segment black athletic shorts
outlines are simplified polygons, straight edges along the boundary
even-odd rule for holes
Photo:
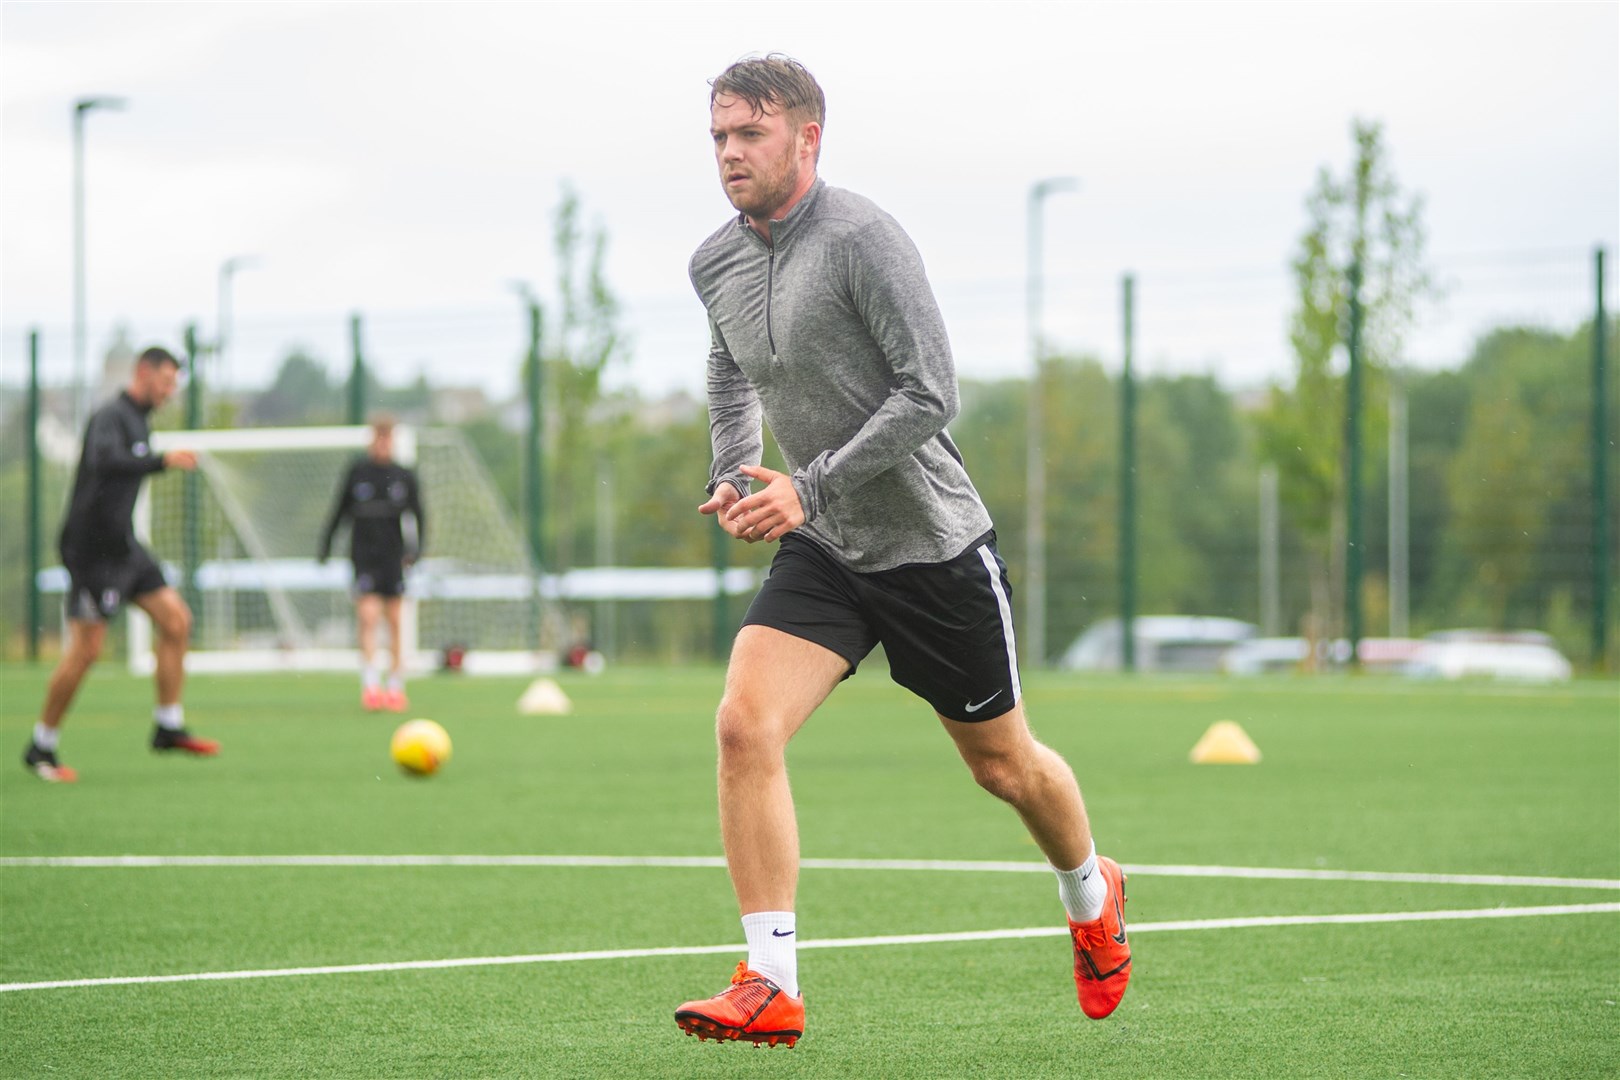
[[[885,571],[861,573],[850,570],[817,543],[791,533],[782,538],[768,576],[746,614],[742,625],[764,625],[823,646],[847,660],[850,675],[878,642],[884,646],[893,680],[923,698],[941,715],[963,722],[988,720],[1010,711],[1021,697],[1006,567],[996,551],[993,530],[969,546],[960,556],[940,564],[910,564]]]
[[[353,582],[354,596],[375,595],[386,597],[401,597],[405,591],[404,567],[398,560],[354,563]]]
[[[87,621],[105,621],[115,615],[125,600],[159,590],[168,585],[160,567],[145,549],[136,544],[128,554],[120,558],[83,561],[64,559],[71,580],[65,603],[66,614],[69,619]]]

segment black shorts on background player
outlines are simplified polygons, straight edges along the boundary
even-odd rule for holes
[[[397,561],[392,563],[354,564],[352,592],[357,596],[374,595],[385,597],[399,597],[405,594],[405,580],[402,562]]]
[[[164,588],[167,584],[161,569],[145,549],[136,544],[129,553],[120,558],[105,558],[89,562],[66,562],[70,583],[65,603],[68,619],[92,621],[106,621],[112,618],[126,601]]]

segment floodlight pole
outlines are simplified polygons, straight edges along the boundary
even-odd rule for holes
[[[219,268],[218,281],[218,301],[215,352],[217,364],[214,380],[221,388],[228,382],[229,374],[228,350],[232,335],[232,286],[235,273],[239,270],[255,267],[260,263],[255,256],[237,256],[226,259]]]
[[[1133,366],[1134,338],[1134,274],[1125,274],[1122,280],[1123,357],[1121,378],[1120,453],[1120,499],[1119,544],[1121,654],[1122,671],[1136,672],[1134,623],[1136,606],[1136,439],[1135,435],[1136,399]]]
[[[74,429],[81,430],[87,416],[90,392],[87,379],[86,309],[86,270],[84,154],[85,117],[96,108],[123,109],[126,99],[114,97],[90,97],[78,99],[73,105],[73,236],[74,248],[73,287],[74,403]]]
[[[1029,390],[1026,429],[1027,440],[1026,477],[1026,571],[1027,615],[1023,630],[1024,662],[1033,668],[1046,664],[1045,626],[1046,622],[1046,489],[1044,431],[1044,401],[1045,345],[1042,330],[1042,241],[1044,200],[1053,193],[1077,191],[1080,183],[1072,177],[1047,178],[1033,184],[1028,195],[1027,228],[1027,318],[1033,369]]]

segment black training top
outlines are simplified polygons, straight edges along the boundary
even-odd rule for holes
[[[94,412],[88,423],[68,510],[59,539],[59,549],[66,564],[126,557],[137,546],[133,523],[133,511],[143,477],[164,469],[163,456],[151,450],[148,418],[151,408],[135,401],[126,390]]]
[[[357,565],[394,564],[403,562],[408,552],[400,519],[407,511],[414,517],[415,541],[411,551],[413,556],[421,551],[425,541],[425,520],[419,496],[418,481],[411,469],[393,462],[379,464],[365,456],[353,462],[345,476],[320,542],[320,558],[329,556],[334,535],[344,516],[352,518],[351,557]]]

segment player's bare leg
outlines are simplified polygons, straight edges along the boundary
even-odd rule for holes
[[[718,782],[721,832],[731,878],[742,913],[765,910],[791,910],[795,899],[799,852],[797,830],[785,759],[786,744],[849,670],[847,661],[821,646],[768,627],[747,625],[737,635],[728,669],[725,692],[717,714]]]
[[[212,756],[218,752],[219,744],[214,740],[195,737],[185,729],[181,702],[185,673],[184,663],[192,627],[192,614],[184,600],[174,588],[166,587],[134,597],[133,602],[151,618],[155,632],[155,728],[152,740],[153,750],[178,751],[200,756]]]
[[[69,635],[66,647],[48,682],[40,719],[42,726],[53,730],[59,727],[81,684],[98,659],[104,646],[107,629],[106,622],[71,618],[68,622]]]
[[[403,598],[396,596],[391,596],[382,600],[382,609],[389,628],[391,665],[387,687],[383,702],[386,709],[401,713],[409,706],[404,689],[404,639],[402,630],[403,620]]]
[[[980,723],[965,723],[939,717],[980,786],[1012,806],[1057,874],[1060,896],[1069,915],[1077,993],[1084,1013],[1094,1018],[1106,1017],[1118,1006],[1130,977],[1131,957],[1123,918],[1125,877],[1116,862],[1096,854],[1084,803],[1071,769],[1061,756],[1032,737],[1021,704],[1002,716]]]
[[[368,667],[374,665],[376,649],[377,627],[383,608],[383,598],[374,594],[363,594],[356,601],[356,611],[358,630],[358,641],[361,654],[362,663]]]
[[[39,720],[23,757],[24,766],[38,777],[49,782],[71,782],[77,779],[75,771],[57,761],[58,729],[81,684],[99,656],[105,641],[106,623],[98,621],[70,619],[68,638],[62,655],[48,682]]]
[[[1089,856],[1092,844],[1088,817],[1074,773],[1061,756],[1032,737],[1021,703],[1005,714],[982,722],[966,723],[939,716],[978,785],[1007,803],[1017,812],[1039,848],[1055,868],[1077,867]]]
[[[366,592],[356,599],[356,616],[362,667],[362,705],[369,710],[381,709],[385,703],[375,661],[376,653],[377,626],[383,612],[383,597]]]
[[[749,944],[749,959],[739,964],[730,987],[709,999],[686,1002],[675,1013],[679,1026],[700,1038],[741,1039],[770,1045],[795,1043],[803,1032],[804,1006],[797,989],[794,910],[800,846],[785,757],[788,742],[848,671],[848,662],[828,649],[769,627],[750,625],[740,630],[733,647],[724,694],[717,714],[718,784],[721,832],[729,870]]]
[[[133,602],[151,618],[156,635],[154,647],[156,704],[160,707],[180,704],[185,674],[184,662],[192,626],[192,615],[184,600],[176,590],[166,587],[133,598]]]

